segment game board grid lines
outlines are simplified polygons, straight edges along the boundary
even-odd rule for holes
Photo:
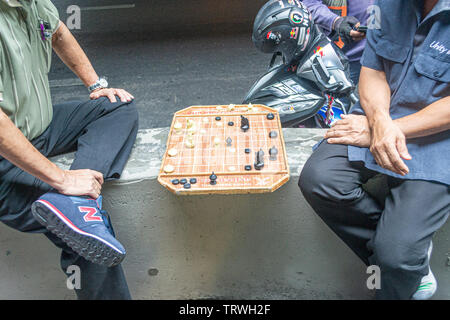
[[[218,181],[222,181],[220,188],[224,190],[236,188],[249,188],[254,191],[273,190],[284,184],[289,178],[289,173],[282,136],[280,133],[273,141],[269,137],[269,133],[274,130],[280,131],[279,117],[277,113],[275,121],[265,121],[266,112],[243,114],[250,119],[251,126],[250,135],[240,134],[240,114],[229,114],[225,112],[221,116],[221,126],[216,126],[215,117],[217,113],[214,109],[208,114],[197,112],[192,117],[184,115],[179,117],[175,116],[172,125],[167,146],[179,150],[178,158],[174,166],[176,170],[170,174],[164,174],[161,167],[160,178],[164,180],[179,175],[185,176],[191,175],[198,178],[198,183],[192,186],[192,191],[199,189],[206,191],[218,191],[209,184],[209,173],[217,168],[219,173],[225,176],[218,177]],[[202,133],[197,131],[194,138],[195,149],[185,147],[187,130],[183,129],[180,133],[176,134],[172,129],[175,121],[180,121],[185,129],[188,119],[193,120],[198,131],[206,131]],[[248,164],[254,165],[255,154],[262,146],[264,151],[264,160],[266,165],[263,172],[248,172],[243,168]],[[269,151],[273,145],[281,151],[276,161],[271,161]],[[168,157],[166,152],[163,165],[174,164],[173,158]],[[221,137],[221,147],[214,147],[214,137]],[[226,147],[226,140],[229,136],[233,140],[231,147]],[[252,148],[252,153],[244,155],[243,150],[248,147]],[[182,186],[170,186],[178,190],[185,191]],[[228,121],[233,121],[235,126],[228,126]],[[235,152],[227,152],[228,148],[234,148]],[[202,120],[205,116],[209,119],[206,123]],[[227,168],[235,166],[235,171]],[[167,185],[171,182],[167,180]]]
[[[186,129],[179,134],[179,137],[175,137],[171,143],[170,148],[176,148],[181,151],[178,163],[175,167],[182,170],[184,172],[188,171],[197,172],[205,170],[202,165],[197,165],[197,153],[192,149],[185,147]],[[254,155],[259,149],[262,143],[264,146],[265,157],[268,154],[269,147],[267,143],[269,139],[268,134],[272,129],[276,129],[275,125],[271,125],[269,130],[264,126],[257,127],[250,131],[251,143],[249,148],[253,150],[249,156],[251,161],[246,161],[246,164],[250,164],[255,161]],[[229,152],[224,157],[222,153],[212,156],[212,152],[218,152],[216,147],[209,148],[207,147],[202,147],[202,160],[204,160],[204,155],[205,151],[209,151],[210,155],[207,159],[208,167],[206,170],[210,172],[212,163],[217,166],[217,161],[214,161],[220,156],[224,161],[221,165],[220,171],[226,172],[226,167],[236,165],[235,163],[227,163],[226,159],[234,159]],[[206,136],[209,138],[209,145],[213,145],[213,140],[214,136],[210,133],[212,129],[214,119],[210,119],[206,123],[200,120],[194,122],[197,127],[206,131],[205,135],[195,134],[195,145],[200,146],[199,140]],[[222,144],[226,140],[228,136],[231,136],[235,142],[236,150],[237,154],[240,155],[240,144],[236,138],[242,136],[236,133],[236,136],[227,133],[228,130],[236,129],[238,117],[234,116],[223,119],[223,123],[230,121],[234,121],[236,126],[231,128],[225,125],[217,128],[223,132],[222,139]],[[267,161],[269,167],[274,166],[284,165],[278,161]],[[277,138],[271,145],[281,149],[280,142]],[[238,155],[237,164],[240,168],[242,164]],[[254,131],[258,132],[258,139],[254,139]],[[180,123],[185,126],[189,117]],[[226,151],[228,147],[220,148],[219,152]],[[185,165],[180,164],[182,160],[191,164]],[[264,118],[258,122],[265,123]],[[196,169],[197,166],[201,168],[200,170]],[[167,159],[169,163],[171,159]],[[264,137],[260,139],[261,135]],[[204,145],[203,141],[201,144]]]

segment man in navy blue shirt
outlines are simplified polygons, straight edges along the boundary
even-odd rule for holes
[[[368,265],[378,265],[381,270],[381,289],[377,290],[377,299],[428,299],[436,292],[437,283],[429,265],[432,248],[432,236],[447,220],[450,209],[450,42],[450,0],[377,0],[373,22],[380,22],[378,27],[368,31],[367,44],[361,61],[362,65],[360,84],[360,104],[355,105],[350,115],[346,116],[327,132],[324,141],[320,144],[306,164],[300,178],[299,185],[305,197],[317,213],[342,240]],[[380,203],[362,188],[367,181],[380,173],[388,177],[389,193],[384,203]]]

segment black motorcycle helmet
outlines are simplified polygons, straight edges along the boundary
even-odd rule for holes
[[[289,63],[301,57],[302,53],[306,50],[309,42],[313,40],[314,24],[311,14],[304,4],[298,0],[271,0],[262,7],[255,19],[252,38],[253,42],[259,50],[265,53],[279,53],[283,56],[285,63]]]

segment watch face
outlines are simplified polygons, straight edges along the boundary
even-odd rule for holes
[[[101,78],[99,82],[100,86],[104,88],[107,88],[108,87],[108,83],[106,79],[102,78]]]

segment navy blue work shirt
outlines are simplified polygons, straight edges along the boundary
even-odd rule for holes
[[[440,0],[425,19],[421,20],[423,0],[379,0],[374,3],[380,7],[381,28],[369,30],[367,36],[367,44],[361,62],[365,67],[385,72],[387,81],[391,90],[391,99],[390,112],[392,119],[398,119],[417,112],[435,102],[450,95],[450,0]],[[351,146],[348,147],[349,161],[363,161],[367,168],[381,173],[403,179],[411,179],[433,181],[450,185],[450,130],[447,131],[421,138],[407,139],[407,147],[413,159],[405,162],[411,171],[406,176],[402,176],[378,166],[369,149]],[[364,114],[359,103],[354,106],[351,113]]]

